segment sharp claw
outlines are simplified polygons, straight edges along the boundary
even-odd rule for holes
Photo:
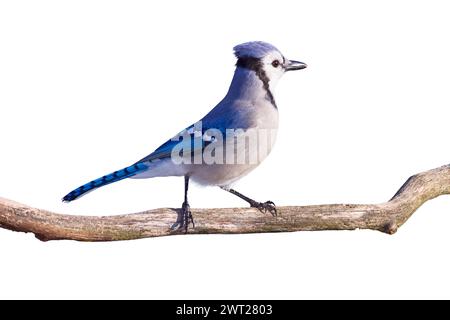
[[[262,212],[266,214],[268,210],[272,215],[273,216],[277,216],[277,211],[275,203],[271,201],[267,201],[263,203],[255,203],[251,205],[251,206],[256,208]]]
[[[181,207],[182,212],[181,223],[180,228],[184,228],[184,232],[185,234],[188,233],[189,224],[192,223],[192,227],[195,228],[195,224],[190,207],[188,203],[183,203],[182,208]]]
[[[190,212],[192,211],[189,211],[188,224],[191,223],[192,223],[192,227],[195,228],[195,224],[192,213]]]

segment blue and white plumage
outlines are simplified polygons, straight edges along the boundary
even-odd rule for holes
[[[233,48],[235,56],[238,58],[252,57],[253,58],[259,58],[259,59],[264,57],[272,52],[279,52],[279,50],[274,46],[268,43],[260,41],[252,41],[254,42],[249,42],[237,45]]]
[[[234,52],[237,58],[236,69],[228,92],[222,101],[205,116],[200,120],[202,127],[201,135],[209,129],[214,129],[225,135],[227,129],[241,129],[244,134],[250,130],[266,130],[274,133],[278,127],[278,110],[273,95],[273,90],[281,76],[287,71],[306,68],[306,64],[286,59],[276,47],[264,42],[256,41],[241,44],[234,47]],[[230,184],[244,176],[256,167],[270,151],[274,142],[274,135],[268,145],[268,151],[255,162],[238,164],[230,163],[216,163],[212,164],[200,163],[195,164],[183,163],[175,163],[172,158],[172,151],[181,142],[171,139],[162,145],[149,155],[131,166],[102,177],[73,190],[62,199],[68,202],[76,199],[87,193],[105,185],[128,178],[147,178],[169,176],[184,176],[186,184],[184,209],[187,217],[191,217],[187,200],[187,190],[189,178],[203,185],[219,186],[237,195],[247,201],[252,205],[264,210],[268,209],[273,213],[277,211],[271,203],[258,203],[229,188]],[[233,147],[233,152],[238,155],[251,152],[247,145]],[[202,152],[206,146],[204,142],[200,147],[194,148],[193,152]],[[193,136],[195,132],[194,126],[190,126],[185,130]]]

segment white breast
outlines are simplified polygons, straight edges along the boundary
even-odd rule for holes
[[[225,144],[225,154],[232,149],[235,156],[233,164],[224,156],[224,161],[220,164],[212,164],[190,165],[185,169],[190,172],[191,178],[195,181],[203,185],[212,185],[227,186],[241,178],[257,167],[268,155],[271,151],[275,142],[278,128],[278,111],[269,101],[265,101],[254,107],[253,118],[253,126],[245,130],[241,131],[241,135],[237,137],[237,142],[230,149],[229,145]],[[256,135],[256,145],[253,143]]]

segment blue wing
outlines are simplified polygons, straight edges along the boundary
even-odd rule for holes
[[[181,143],[183,150],[189,150],[192,155],[202,150],[213,141],[206,141],[202,138],[206,131],[210,129],[214,129],[219,130],[221,134],[225,137],[226,129],[222,128],[213,128],[205,127],[197,128],[196,125],[192,125],[181,132],[173,138],[167,141],[159,147],[152,153],[136,163],[152,162],[154,160],[167,158],[171,157],[173,149]],[[189,137],[189,139],[185,138]]]
[[[193,143],[196,134],[201,134],[202,136],[208,130],[212,129],[219,130],[224,138],[225,137],[227,129],[246,129],[255,125],[252,122],[254,109],[249,107],[241,108],[235,112],[232,112],[226,102],[223,101],[214,108],[203,118],[199,122],[188,127],[176,136],[174,137],[182,137],[184,133],[189,132],[191,136],[190,142]],[[174,139],[172,138],[157,148],[154,152],[137,162],[140,163],[170,157],[173,149],[176,146],[180,143],[180,139]],[[207,141],[203,141],[202,144],[191,145],[191,152],[196,152],[201,150],[210,143]],[[188,148],[190,146],[185,142],[184,148]]]

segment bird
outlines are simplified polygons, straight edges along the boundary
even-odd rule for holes
[[[63,197],[63,202],[70,202],[96,189],[127,178],[138,179],[173,176],[184,177],[184,200],[182,204],[177,228],[183,229],[186,233],[190,224],[195,228],[195,224],[188,198],[188,191],[190,181],[206,186],[216,186],[240,198],[253,207],[276,216],[277,209],[273,201],[258,202],[233,189],[232,184],[246,175],[258,166],[271,151],[275,141],[279,118],[278,109],[274,96],[274,90],[280,78],[287,72],[306,68],[307,64],[299,61],[287,59],[274,45],[261,41],[252,41],[237,45],[233,48],[236,59],[235,71],[227,93],[217,105],[198,122],[186,128],[160,146],[147,156],[129,166],[91,181],[75,189]]]

